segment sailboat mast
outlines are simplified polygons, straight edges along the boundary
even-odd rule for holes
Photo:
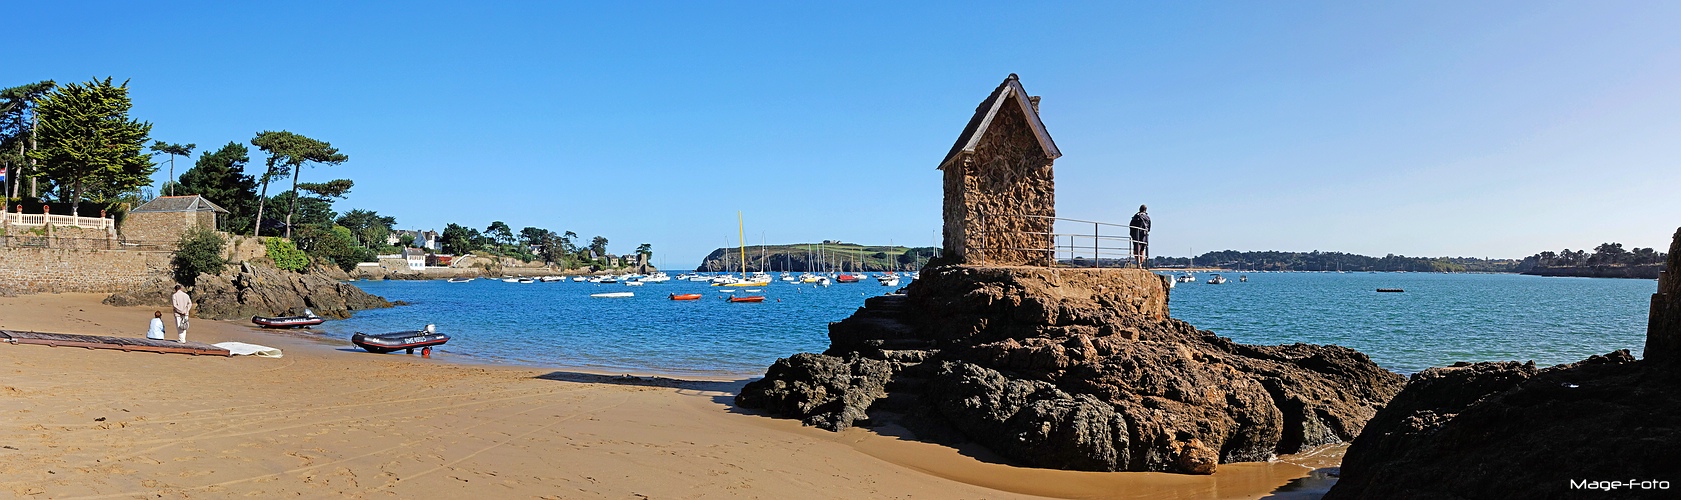
[[[740,251],[742,276],[745,280],[747,276],[746,267],[745,247],[744,230],[744,224],[741,212],[738,210],[738,235],[740,239]]]

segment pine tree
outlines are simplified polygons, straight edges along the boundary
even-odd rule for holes
[[[244,173],[244,169],[249,160],[249,150],[244,145],[234,142],[230,142],[214,152],[202,152],[194,166],[181,174],[175,191],[182,195],[199,195],[228,210],[225,230],[236,234],[243,232],[251,227],[257,202],[256,183],[253,177]]]
[[[149,155],[143,153],[152,124],[129,119],[128,114],[132,104],[128,94],[127,82],[115,86],[109,77],[102,81],[96,80],[63,86],[46,95],[39,105],[40,121],[38,149],[29,153],[30,157],[39,160],[42,174],[69,188],[72,213],[79,215],[79,204],[91,192],[107,196],[131,191],[150,184],[150,176],[157,170]]]

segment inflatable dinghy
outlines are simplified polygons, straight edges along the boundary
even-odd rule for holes
[[[415,331],[405,331],[371,335],[358,332],[352,336],[351,342],[357,346],[369,352],[376,353],[387,353],[399,350],[404,350],[412,355],[414,349],[421,348],[423,355],[429,355],[431,347],[445,344],[451,339],[448,335],[436,332],[434,325],[427,325],[424,329]]]

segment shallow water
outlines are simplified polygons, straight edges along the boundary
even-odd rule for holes
[[[823,287],[777,283],[762,289],[768,301],[760,304],[726,304],[717,286],[677,281],[640,287],[569,282],[518,284],[483,279],[461,284],[432,281],[356,282],[367,291],[411,306],[359,312],[350,320],[330,321],[315,331],[346,340],[353,332],[383,332],[417,328],[430,322],[453,337],[442,353],[488,362],[593,368],[631,372],[755,377],[778,358],[799,352],[819,352],[827,347],[826,324],[849,316],[867,297],[891,290],[872,281]],[[1243,343],[1335,343],[1360,350],[1384,367],[1405,374],[1458,361],[1531,360],[1544,365],[1575,361],[1623,347],[1641,355],[1649,295],[1656,290],[1655,280],[1552,278],[1512,275],[1398,273],[1251,273],[1246,284],[1230,272],[1224,285],[1178,284],[1171,297],[1172,316]],[[634,291],[632,299],[590,298],[589,293]],[[668,293],[703,293],[700,301],[669,301]],[[1405,293],[1376,293],[1375,288],[1404,288]]]

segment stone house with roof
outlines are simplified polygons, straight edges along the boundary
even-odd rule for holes
[[[1010,74],[980,105],[938,168],[943,171],[943,252],[959,263],[984,263],[992,265],[1046,265],[1051,258],[1055,208],[1052,164],[1061,154],[1039,117],[1039,96],[1028,96],[1015,74]]]
[[[153,245],[173,247],[183,233],[192,228],[200,227],[218,230],[223,226],[225,215],[230,212],[198,195],[160,196],[130,210],[118,230],[124,241]]]

